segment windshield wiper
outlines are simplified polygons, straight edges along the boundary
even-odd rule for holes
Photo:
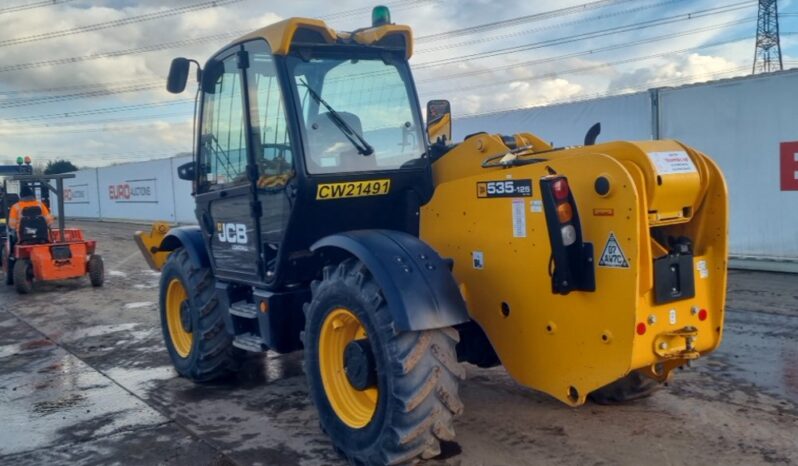
[[[304,79],[299,81],[306,88],[313,99],[326,108],[330,117],[333,122],[352,144],[361,155],[368,156],[374,153],[374,148],[345,121],[319,94],[307,84]]]

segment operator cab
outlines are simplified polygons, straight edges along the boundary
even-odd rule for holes
[[[418,235],[419,209],[433,194],[427,142],[417,98],[408,63],[412,45],[409,27],[390,24],[388,18],[376,18],[374,27],[340,34],[317,20],[294,18],[264,28],[234,42],[211,58],[199,74],[199,123],[195,161],[180,170],[181,176],[194,182],[198,219],[218,278],[275,288],[280,285],[306,281],[314,277],[302,275],[319,269],[309,264],[320,260],[309,250],[316,241],[331,234],[360,229],[390,229]],[[191,61],[180,58],[173,62],[168,85],[169,91],[183,91]]]

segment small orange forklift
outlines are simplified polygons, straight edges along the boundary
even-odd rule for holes
[[[101,256],[95,253],[97,241],[84,239],[82,230],[75,228],[65,228],[63,191],[63,179],[75,178],[75,174],[43,175],[22,174],[12,176],[10,180],[21,184],[26,184],[39,194],[44,205],[49,205],[49,192],[57,194],[58,208],[58,229],[50,229],[41,208],[36,206],[22,208],[18,229],[14,232],[9,227],[2,244],[2,268],[7,285],[14,285],[18,294],[32,293],[34,281],[51,281],[78,278],[88,274],[92,286],[97,287],[102,286],[104,279],[104,268]],[[18,196],[9,192],[8,178],[4,182],[4,217],[8,218],[11,207],[18,201]],[[55,188],[49,184],[49,180],[55,180]]]

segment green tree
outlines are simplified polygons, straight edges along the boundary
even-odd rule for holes
[[[48,175],[53,174],[60,174],[70,172],[77,171],[78,169],[74,164],[67,160],[59,159],[60,160],[48,161],[46,166],[44,170],[44,174]]]

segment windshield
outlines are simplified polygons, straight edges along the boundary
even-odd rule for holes
[[[391,170],[409,166],[423,155],[425,150],[421,128],[413,100],[407,69],[399,63],[392,63],[376,57],[345,59],[330,57],[313,58],[306,61],[292,55],[288,62],[299,96],[299,113],[302,117],[307,167],[310,174]],[[372,153],[364,156],[364,147],[374,148]],[[350,128],[356,135],[347,134]]]

